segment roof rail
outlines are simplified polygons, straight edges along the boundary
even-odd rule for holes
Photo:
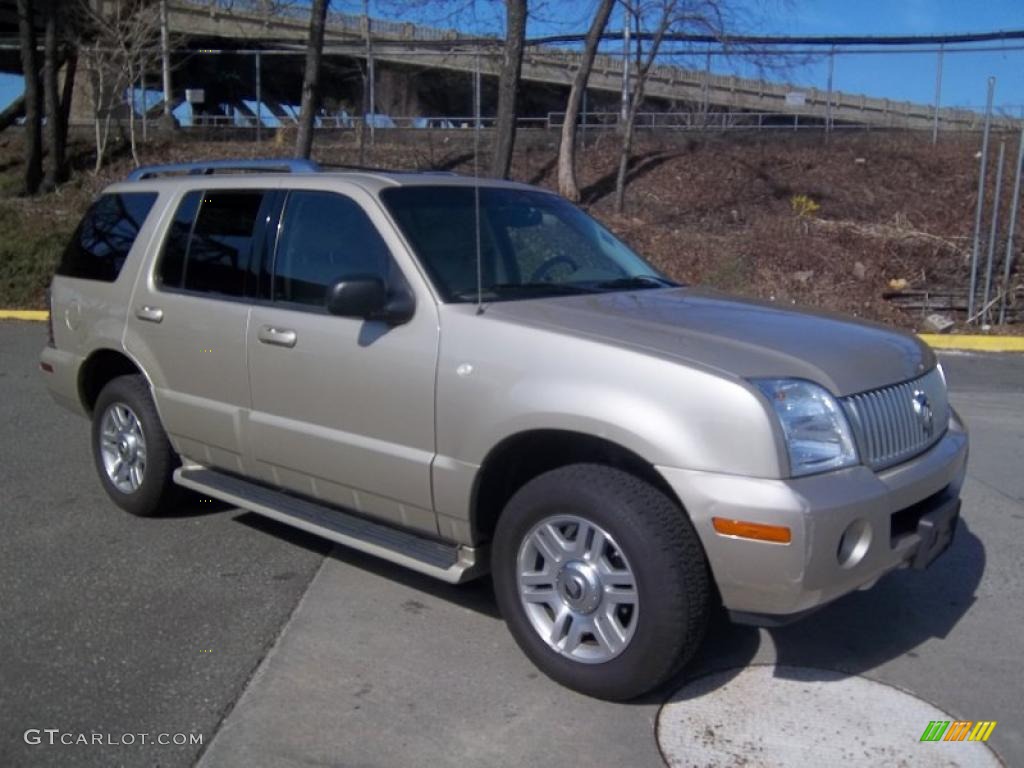
[[[204,161],[189,163],[178,163],[161,165],[143,166],[132,171],[127,177],[127,181],[136,181],[166,175],[209,175],[226,171],[251,171],[293,173],[315,173],[321,169],[314,161],[302,159],[283,159],[223,160]]]
[[[396,174],[425,174],[459,176],[460,174],[454,171],[448,170],[424,168],[391,168],[343,163],[322,163],[319,168],[323,171],[355,171],[371,173]]]

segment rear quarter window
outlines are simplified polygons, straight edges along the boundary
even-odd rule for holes
[[[133,245],[157,197],[156,192],[131,192],[101,195],[93,204],[83,218],[64,252],[56,273],[61,276],[111,282],[116,280]]]

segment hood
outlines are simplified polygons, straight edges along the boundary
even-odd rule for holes
[[[489,305],[487,313],[496,319],[505,318],[520,324],[542,327],[715,368],[738,377],[787,377],[807,379],[823,385],[838,397],[916,378],[936,364],[932,350],[909,333],[822,313],[790,310],[762,302],[727,297],[710,291],[687,288],[670,288],[504,302]]]

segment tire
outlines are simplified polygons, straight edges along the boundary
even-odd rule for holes
[[[92,414],[92,450],[96,469],[106,493],[121,508],[134,515],[144,517],[156,516],[167,511],[178,504],[182,497],[181,489],[173,483],[173,473],[180,463],[161,424],[146,381],[142,375],[126,375],[112,379],[100,392]],[[125,467],[139,466],[140,446],[142,462],[138,474],[125,473]],[[107,470],[112,465],[121,469]]]
[[[551,471],[530,480],[512,496],[498,521],[492,548],[492,572],[497,603],[512,635],[526,655],[550,678],[583,694],[621,702],[647,693],[678,672],[695,652],[703,638],[712,604],[712,581],[702,546],[685,512],[665,494],[640,478],[612,467],[578,463]],[[552,543],[571,546],[559,563],[543,552],[556,553]],[[560,648],[552,645],[542,633],[559,637]],[[572,617],[556,626],[556,617],[568,611]],[[531,583],[520,587],[520,571]],[[621,596],[608,599],[609,588]],[[560,535],[552,537],[549,521]],[[629,577],[634,586],[630,605]],[[587,540],[578,542],[582,530]],[[598,531],[606,536],[601,545]]]

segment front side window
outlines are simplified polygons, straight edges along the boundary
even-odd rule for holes
[[[267,196],[262,190],[208,190],[191,192],[182,199],[169,230],[157,274],[161,286],[232,297],[244,296],[251,263],[255,257],[253,244],[258,222]]]
[[[378,276],[386,281],[391,261],[389,250],[368,216],[356,202],[337,193],[299,190],[290,192],[286,202],[274,262],[273,301],[321,307],[325,305],[327,287],[339,280],[360,276]]]
[[[116,280],[144,222],[158,197],[155,192],[134,192],[128,193],[104,194],[93,204],[81,221],[63,255],[56,273],[62,276],[112,282]]]
[[[675,286],[593,219],[560,197],[546,192],[499,187],[445,186],[416,185],[386,189],[380,195],[445,300],[456,302],[476,301],[479,263],[481,298],[490,301]]]

